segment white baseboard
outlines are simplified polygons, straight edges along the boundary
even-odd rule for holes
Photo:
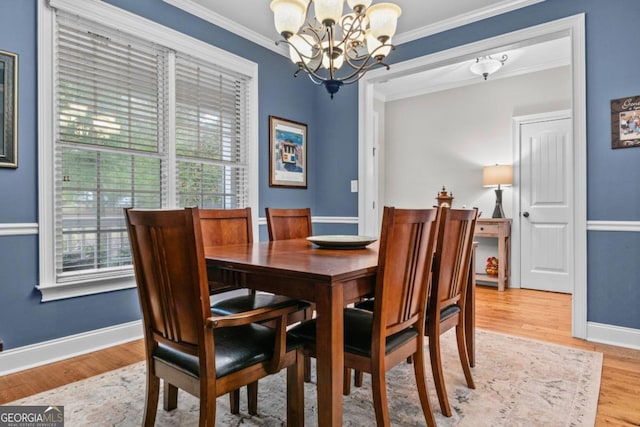
[[[143,332],[141,320],[127,323],[49,341],[5,351],[0,354],[0,376],[28,369],[61,360],[73,357],[142,338]]]
[[[592,322],[587,322],[587,340],[600,343],[640,350],[640,329],[635,329]]]

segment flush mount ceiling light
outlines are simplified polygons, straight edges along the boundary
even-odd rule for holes
[[[470,70],[474,74],[483,76],[485,81],[489,75],[494,73],[502,67],[508,58],[508,57],[505,53],[499,60],[490,56],[484,56],[476,59],[476,61],[471,65]]]
[[[272,0],[270,7],[274,14],[274,21],[276,29],[284,38],[277,43],[287,43],[291,60],[299,67],[293,76],[297,76],[303,70],[314,83],[325,87],[332,98],[342,85],[356,82],[370,69],[380,67],[390,68],[382,61],[395,47],[391,43],[401,11],[400,7],[392,3],[379,3],[371,6],[372,0],[346,0],[351,11],[343,14],[344,8],[344,0]],[[310,12],[312,2],[314,6],[314,17]]]

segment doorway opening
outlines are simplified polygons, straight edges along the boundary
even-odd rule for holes
[[[359,233],[369,235],[376,234],[380,207],[379,177],[374,172],[378,166],[379,160],[372,145],[374,131],[375,103],[380,101],[376,91],[386,81],[466,61],[478,57],[517,47],[533,45],[556,39],[566,38],[570,39],[571,99],[572,154],[575,167],[572,175],[573,183],[572,235],[574,251],[574,259],[571,266],[573,275],[572,324],[572,333],[575,337],[586,338],[586,191],[586,110],[585,77],[584,15],[578,15],[510,33],[396,64],[390,70],[372,71],[360,81],[359,96],[359,182],[361,183],[359,197]],[[519,217],[519,210],[514,210],[514,218]]]

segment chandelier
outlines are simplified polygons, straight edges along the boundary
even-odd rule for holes
[[[491,56],[484,56],[476,59],[476,61],[471,65],[470,70],[474,74],[483,76],[485,81],[489,75],[494,73],[502,67],[508,58],[508,57],[505,53],[500,59],[494,58]]]
[[[288,45],[290,58],[298,68],[294,76],[304,71],[314,83],[325,87],[332,98],[342,85],[356,82],[370,69],[381,67],[390,68],[382,61],[394,47],[391,43],[401,11],[400,7],[391,3],[382,3],[371,5],[372,0],[346,0],[352,11],[343,15],[344,0],[273,0],[269,6],[273,12],[276,30],[284,37],[275,44],[284,43]],[[311,3],[314,3],[315,17],[310,15]]]

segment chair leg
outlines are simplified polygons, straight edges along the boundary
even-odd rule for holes
[[[377,427],[390,427],[390,422],[389,413],[387,401],[386,384],[385,372],[382,366],[374,366],[371,373],[372,390],[374,407]]]
[[[153,427],[155,423],[158,402],[159,398],[160,384],[160,380],[158,377],[154,376],[149,373],[147,367],[147,383],[146,387],[147,389],[145,398],[144,421],[144,427]]]
[[[428,427],[436,427],[436,421],[430,404],[426,381],[426,380],[424,345],[419,344],[417,353],[412,357],[417,388],[424,416]]]
[[[308,382],[307,383],[311,382],[311,359],[310,357],[305,355],[304,358],[303,362],[304,376],[304,382]]]
[[[258,380],[247,385],[248,411],[250,415],[257,415],[258,393]]]
[[[304,359],[304,382],[311,383],[311,358],[305,354]],[[303,319],[308,320],[312,319],[314,311],[313,306],[304,310]]]
[[[475,384],[472,376],[468,354],[466,344],[465,330],[464,323],[464,319],[461,319],[460,325],[456,326],[456,334],[458,351],[466,381],[469,388],[475,389]]]
[[[287,425],[291,427],[304,427],[304,357],[302,349],[298,349],[296,359],[296,363],[287,368]]]
[[[230,392],[229,391],[229,396],[230,412],[233,414],[239,414],[239,409],[240,391],[241,390],[237,389]]]
[[[216,412],[216,395],[210,396],[205,392],[205,394],[200,396],[199,415],[199,426],[202,427],[206,426],[211,427],[215,426]]]
[[[353,371],[349,368],[344,368],[343,379],[343,395],[347,397],[350,393],[351,389],[351,371]]]
[[[434,327],[434,330],[429,330],[429,348],[431,365],[434,379],[435,386],[441,410],[444,415],[448,417],[452,415],[447,396],[442,367],[440,344],[440,330]]]
[[[362,387],[363,381],[363,371],[357,370],[355,372],[354,386],[357,387]]]
[[[164,385],[163,405],[164,411],[169,411],[173,410],[177,408],[178,388],[174,386],[165,380],[163,381]]]

